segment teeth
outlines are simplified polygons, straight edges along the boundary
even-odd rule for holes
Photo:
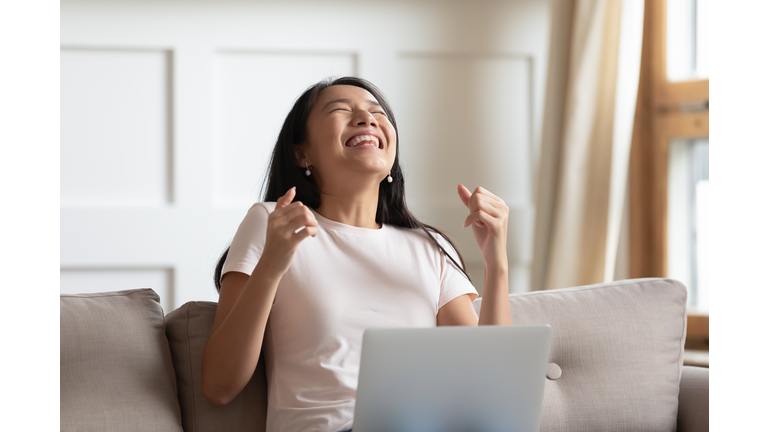
[[[369,145],[378,147],[378,140],[375,136],[367,135],[363,135],[361,136],[355,137],[351,143],[353,147],[357,147],[360,143],[365,142],[370,143],[368,144],[363,144],[365,145]]]

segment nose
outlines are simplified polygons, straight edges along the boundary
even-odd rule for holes
[[[356,111],[353,120],[354,124],[360,126],[377,126],[377,122],[375,118],[369,111],[362,109]]]

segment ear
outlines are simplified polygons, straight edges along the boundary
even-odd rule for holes
[[[304,151],[303,145],[294,145],[294,161],[295,165],[304,168],[306,163],[307,165],[311,165],[311,163],[307,157]]]

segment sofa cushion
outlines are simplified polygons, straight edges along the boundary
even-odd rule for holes
[[[547,377],[540,431],[635,431],[639,430],[676,431],[679,385],[682,368],[686,321],[686,289],[681,283],[667,279],[639,279],[580,287],[509,295],[513,324],[549,324],[552,328],[550,360],[561,373]],[[478,311],[482,299],[476,299],[474,308]]]
[[[229,431],[233,432],[246,431],[266,431],[267,387],[264,362],[260,359],[252,379],[235,399],[223,406],[214,406],[201,394],[201,364],[202,354],[213,323],[216,309],[216,303],[208,302],[188,302],[166,316],[166,331],[171,350],[178,383],[178,397],[181,407],[183,427],[186,432],[218,431]]]
[[[144,430],[181,432],[182,428],[174,374],[169,347],[165,335],[163,313],[158,296],[151,288],[95,294],[60,295],[60,431],[131,431]]]

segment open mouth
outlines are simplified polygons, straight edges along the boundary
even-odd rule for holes
[[[368,147],[381,148],[381,143],[378,137],[371,135],[360,135],[350,138],[345,144],[346,147]]]

